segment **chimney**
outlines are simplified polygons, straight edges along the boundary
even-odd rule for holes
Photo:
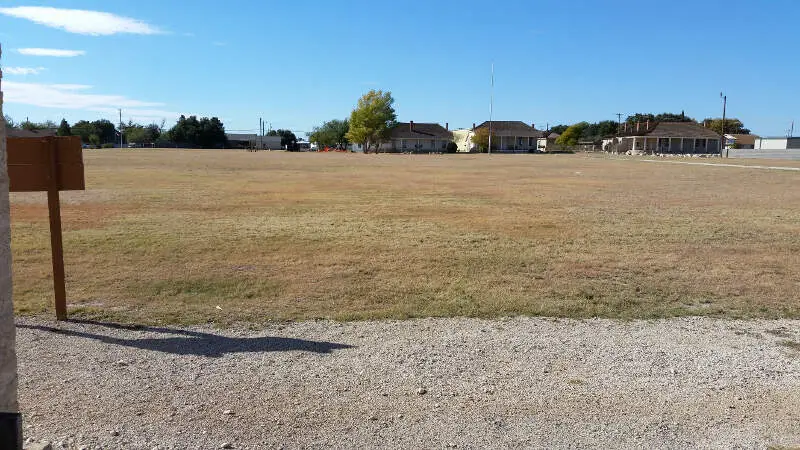
[[[636,132],[639,132],[640,124],[640,123],[638,120],[636,123]]]
[[[649,130],[649,125],[650,123],[649,118],[646,122],[646,127],[645,129],[646,131]]]
[[[445,128],[448,132],[449,130],[449,123],[446,122]]]
[[[474,131],[476,127],[476,125],[474,122],[472,125],[472,130]]]
[[[628,129],[627,125],[628,125],[626,121],[624,124],[624,132],[627,132],[627,127]]]
[[[531,127],[535,129],[535,123],[531,123]]]
[[[414,130],[414,123],[415,122],[411,121],[409,123],[409,129],[412,133]]]

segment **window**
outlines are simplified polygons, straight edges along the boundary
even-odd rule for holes
[[[407,144],[405,139],[401,139],[401,147],[402,149],[406,149],[407,148]]]
[[[434,149],[436,148],[435,140],[431,140],[431,148]]]
[[[447,141],[442,140],[441,147],[442,149],[446,149],[447,145]]]

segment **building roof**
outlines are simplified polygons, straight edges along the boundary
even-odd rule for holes
[[[54,136],[58,133],[56,129],[27,130],[19,128],[7,128],[7,137],[16,138],[28,138],[47,137]]]
[[[634,136],[686,138],[715,139],[719,139],[720,135],[711,129],[693,122],[651,122],[649,129],[645,123],[641,123],[639,131],[637,133],[635,124],[630,126],[631,131],[623,132],[621,136]]]
[[[390,132],[390,138],[395,139],[429,139],[433,138],[448,139],[452,139],[452,134],[446,129],[437,123],[433,123],[399,122]]]
[[[230,133],[226,133],[228,140],[233,141],[254,141],[258,140],[258,134],[252,134]],[[266,137],[268,136],[263,136]]]
[[[491,121],[492,134],[496,136],[538,137],[543,137],[545,133],[521,121]],[[486,121],[476,127],[476,129],[485,128],[489,128],[489,122]]]

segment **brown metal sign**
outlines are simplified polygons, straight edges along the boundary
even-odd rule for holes
[[[64,261],[59,193],[60,190],[85,190],[85,185],[81,141],[79,137],[39,137],[35,138],[7,138],[7,163],[10,191],[15,192],[47,191],[53,271],[53,276],[56,316],[58,320],[65,320],[67,316]]]
[[[85,190],[85,185],[81,141],[79,137],[72,136],[68,137],[20,138],[7,138],[7,161],[11,192],[24,192],[47,191],[51,188],[51,174],[50,165],[54,163],[56,167],[56,184],[57,190]]]

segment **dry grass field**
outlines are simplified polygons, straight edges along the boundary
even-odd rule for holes
[[[68,303],[71,316],[149,323],[252,322],[316,318],[350,319],[434,316],[477,316],[536,315],[570,317],[651,318],[685,315],[709,315],[727,317],[800,317],[800,172],[650,163],[585,155],[449,155],[427,156],[164,150],[106,150],[85,152],[87,191],[62,193]],[[45,194],[12,194],[14,301],[19,314],[52,315],[52,284]]]

